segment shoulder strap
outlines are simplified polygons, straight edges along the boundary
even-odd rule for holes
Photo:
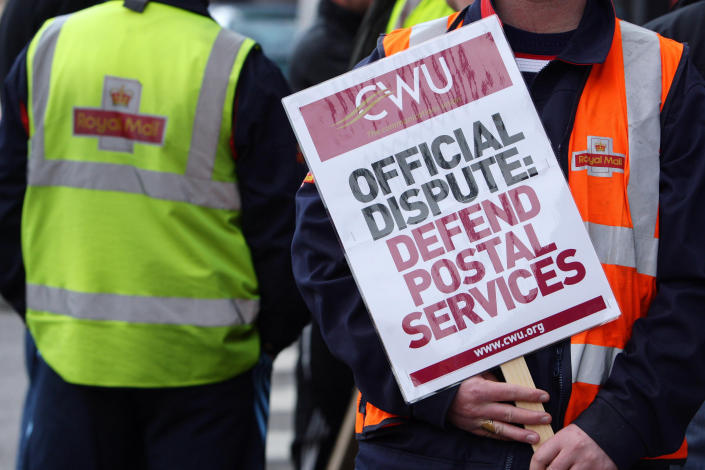
[[[661,129],[660,124],[660,108],[662,91],[660,46],[658,36],[653,32],[620,20],[622,40],[627,108],[628,118],[630,173],[627,191],[634,232],[637,271],[655,277],[658,246],[656,236],[660,163],[659,158]]]

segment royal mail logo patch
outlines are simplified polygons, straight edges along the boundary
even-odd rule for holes
[[[613,138],[588,136],[588,150],[575,152],[573,153],[571,161],[571,170],[576,171],[587,170],[588,175],[600,177],[611,177],[615,172],[624,173],[626,165],[626,158],[624,154],[618,154],[613,152]]]
[[[142,86],[140,81],[111,76],[105,76],[103,88],[102,106],[98,108],[75,107],[73,111],[73,132],[74,136],[91,137],[98,137],[98,145],[101,150],[132,153],[135,142],[145,144],[163,146],[167,121],[166,117],[139,113]]]

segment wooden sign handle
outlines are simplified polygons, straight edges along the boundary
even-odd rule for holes
[[[535,388],[535,385],[523,356],[522,356],[500,365],[501,369],[507,383],[513,383]],[[524,428],[537,432],[540,438],[538,443],[532,445],[535,452],[543,443],[554,435],[553,431],[550,425],[546,424],[540,424],[538,425],[524,425]],[[516,406],[522,408],[537,411],[545,411],[542,403],[538,402],[525,402],[517,401]]]

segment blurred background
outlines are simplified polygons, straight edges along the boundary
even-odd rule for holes
[[[280,66],[286,75],[289,70],[289,59],[296,42],[296,38],[312,24],[316,15],[318,0],[257,0],[244,2],[240,1],[211,1],[211,15],[222,25],[253,38],[261,44],[266,54]],[[674,0],[613,0],[619,17],[626,20],[640,25],[667,12]]]
[[[267,55],[281,67],[287,77],[290,69],[290,57],[298,37],[315,21],[319,0],[257,0],[253,1],[211,1],[211,15],[222,25],[252,38],[259,42]],[[13,314],[0,298],[0,470],[13,469],[18,438],[20,415],[26,384],[23,362],[23,326],[18,316]],[[271,410],[267,446],[267,470],[293,470],[290,460],[290,447],[293,436],[293,413],[296,397],[294,374],[297,352],[295,344],[280,354],[275,362],[272,383]],[[672,0],[613,0],[619,17],[640,25],[668,11]],[[0,13],[4,6],[5,0],[0,0]]]

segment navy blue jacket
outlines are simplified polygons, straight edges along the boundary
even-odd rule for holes
[[[657,280],[659,289],[646,318],[636,321],[630,342],[616,360],[610,377],[590,407],[575,421],[623,470],[631,467],[640,458],[674,452],[681,443],[689,421],[705,396],[705,377],[702,366],[705,355],[705,250],[702,238],[705,221],[705,84],[688,60],[686,50],[661,115],[660,238]],[[365,399],[386,411],[412,418],[406,424],[387,428],[360,446],[367,452],[378,447],[378,460],[393,468],[515,468],[528,468],[532,450],[525,444],[484,439],[454,428],[445,419],[457,386],[410,405],[404,402],[388,365],[388,361],[355,284],[323,204],[313,184],[304,184],[297,194],[297,226],[293,246],[293,264],[296,280],[332,352],[350,366]],[[609,51],[615,26],[614,11],[610,0],[589,0],[581,22],[555,59],[532,79],[529,91],[563,170],[567,174],[569,138],[578,101],[592,65],[604,61]],[[560,429],[570,395],[571,373],[569,345],[567,340],[525,356],[537,387],[548,391],[552,399],[545,406],[552,416],[554,430]],[[484,1],[477,1],[462,13],[464,25],[482,18]],[[385,56],[381,44],[363,64]],[[511,45],[522,52],[534,52],[508,35]],[[408,462],[423,462],[415,467]]]
[[[280,101],[290,90],[281,71],[256,47],[248,56],[240,74],[235,100],[233,123],[234,156],[237,160],[238,183],[242,205],[242,228],[254,261],[261,298],[258,324],[265,352],[274,354],[293,342],[310,317],[296,286],[291,272],[289,251],[294,228],[294,195],[305,173],[305,166],[299,161],[297,145]],[[28,135],[23,124],[27,100],[26,47],[15,62],[5,82],[2,95],[3,113],[0,125],[0,292],[18,313],[25,315],[25,280],[20,241],[21,209],[26,186],[27,148]],[[206,0],[163,0],[162,2],[208,16]]]
[[[701,74],[705,76],[705,2],[701,0],[697,0],[686,5],[679,3],[679,8],[667,14],[652,20],[643,26],[657,32],[664,36],[678,41],[687,43],[691,52],[691,59]]]

